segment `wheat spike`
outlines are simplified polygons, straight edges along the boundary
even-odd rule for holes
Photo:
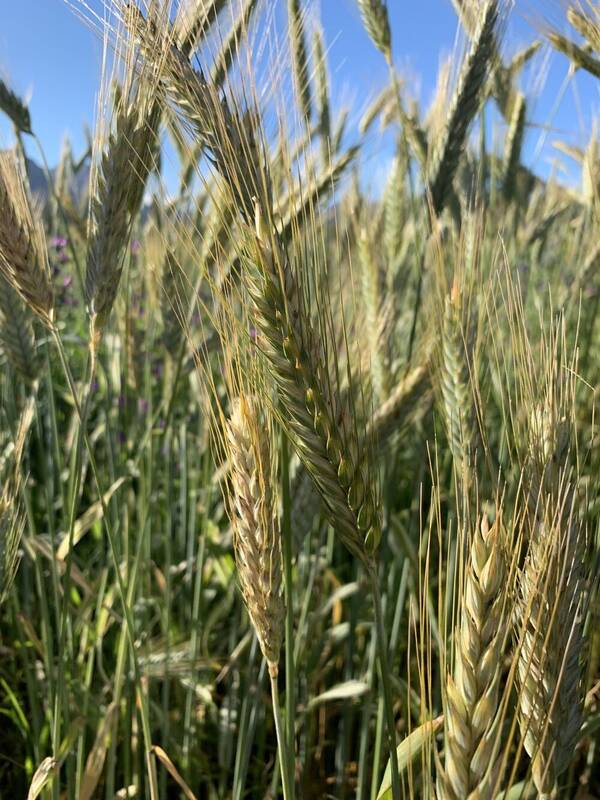
[[[381,274],[375,256],[376,252],[366,227],[361,227],[358,233],[358,242],[361,267],[361,275],[362,297],[365,312],[366,330],[373,387],[375,402],[380,403],[388,397],[390,386],[389,358],[386,352],[385,331],[385,320]]]
[[[197,48],[218,18],[220,13],[229,0],[189,0],[180,6],[178,15],[175,21],[175,33],[177,45],[186,56],[190,56]]]
[[[303,314],[293,273],[285,258],[285,252],[264,228],[257,208],[257,234],[254,258],[247,257],[247,285],[254,307],[256,324],[263,336],[262,349],[270,365],[286,415],[285,421],[299,455],[315,482],[330,520],[345,546],[366,564],[370,564],[373,553],[381,538],[377,499],[371,481],[366,455],[359,447],[354,431],[348,429],[349,411],[342,411],[340,397],[332,392],[329,375],[319,353],[307,340],[308,326],[302,324]]]
[[[329,83],[326,57],[322,31],[317,26],[313,35],[313,59],[315,66],[315,78],[316,90],[315,94],[317,113],[317,122],[321,143],[322,159],[324,165],[329,163],[330,153],[337,153],[337,148],[332,146],[331,121],[331,114],[329,94]]]
[[[0,206],[3,212],[0,218],[0,271],[7,281],[46,325],[51,326],[54,303],[44,234],[40,222],[34,217],[26,187],[22,168],[14,152],[0,153]]]
[[[211,78],[212,84],[216,87],[222,86],[228,74],[243,37],[247,31],[251,20],[258,4],[258,0],[246,0],[244,7],[240,9],[240,12],[235,24],[224,42],[214,62],[211,72]]]
[[[575,518],[572,498],[564,496],[561,510],[552,509],[552,503],[543,500],[530,533],[530,545],[526,563],[520,578],[519,618],[523,631],[518,663],[520,722],[525,748],[532,760],[532,774],[541,798],[558,798],[558,778],[570,764],[583,724],[582,706],[584,694],[582,679],[583,628],[586,579],[584,569],[584,534]]]
[[[600,78],[600,59],[596,58],[587,50],[581,47],[562,35],[551,31],[548,35],[549,40],[554,48],[568,56],[574,66],[578,69],[584,69],[595,77]]]
[[[285,611],[282,592],[281,546],[275,499],[271,482],[271,457],[269,439],[262,424],[258,405],[251,397],[241,397],[237,402],[227,426],[227,443],[231,466],[231,493],[227,501],[234,535],[234,544],[238,573],[245,602],[271,675],[277,675],[279,656],[283,635],[283,622]]]
[[[17,129],[23,133],[31,134],[31,121],[29,109],[15,93],[11,91],[4,82],[0,79],[0,108],[11,120]]]
[[[130,27],[139,40],[146,58],[162,68],[162,79],[168,93],[192,125],[200,141],[209,152],[214,165],[227,181],[235,198],[241,205],[241,211],[247,223],[251,224],[254,217],[254,197],[262,197],[270,192],[270,186],[265,186],[258,169],[261,159],[259,151],[260,147],[253,134],[254,125],[251,113],[239,114],[231,109],[225,100],[220,98],[216,87],[205,79],[202,73],[194,70],[189,62],[177,48],[168,42],[162,44],[153,25],[144,18],[140,11],[136,11],[128,20]]]
[[[7,282],[4,277],[0,274],[0,341],[4,353],[12,365],[26,381],[33,381],[37,374],[37,361],[35,351],[35,340],[31,316],[22,300]]]
[[[520,164],[526,118],[526,103],[525,96],[519,92],[514,98],[511,111],[509,127],[506,133],[504,156],[504,167],[503,190],[505,196],[509,201],[514,196],[516,181]]]
[[[462,474],[472,463],[476,418],[473,399],[470,365],[472,346],[472,326],[467,322],[465,327],[461,292],[456,282],[452,292],[446,297],[442,336],[441,389],[444,416],[449,443],[458,471]]]
[[[570,23],[587,41],[592,48],[598,53],[600,53],[600,18],[596,7],[595,14],[596,18],[595,20],[581,9],[577,9],[572,6],[567,9],[567,18]]]
[[[152,108],[147,118],[141,117],[136,103],[131,103],[117,110],[115,128],[109,136],[98,167],[96,183],[91,205],[90,232],[86,266],[85,287],[91,322],[91,341],[96,342],[107,322],[116,298],[123,266],[124,252],[129,237],[131,221],[141,203],[145,184],[154,158],[156,143],[156,133],[160,112],[156,103]]]
[[[502,654],[506,628],[504,615],[505,577],[506,572],[498,518],[491,527],[485,514],[472,535],[464,585],[460,591],[461,603],[459,626],[455,636],[455,655],[454,676],[447,675],[445,717],[446,739],[444,770],[438,785],[438,797],[442,800],[491,800],[499,772],[494,762],[497,738],[499,733],[498,698],[502,667]]]
[[[167,350],[173,359],[178,358],[184,332],[182,322],[185,316],[183,305],[185,296],[184,292],[185,286],[180,266],[171,248],[167,248],[164,262],[161,299],[161,312],[163,324],[163,334],[162,339]]]
[[[300,106],[304,120],[308,124],[312,116],[312,103],[307,51],[305,38],[304,21],[300,0],[288,0],[288,15],[289,35],[291,44],[293,73],[297,92],[300,102]]]
[[[394,160],[393,166],[390,172],[390,176],[386,185],[385,196],[384,241],[389,271],[394,270],[401,248],[404,231],[405,216],[403,187],[406,173],[406,166],[404,160],[397,155]]]
[[[28,435],[34,418],[36,398],[33,393],[27,401],[20,415],[18,427],[14,443],[14,450],[11,457],[10,472],[5,481],[0,496],[0,605],[6,600],[15,575],[18,564],[18,550],[25,523],[25,518],[19,497],[22,483],[21,474],[21,464]]]
[[[387,6],[384,0],[357,0],[365,28],[376,47],[383,53],[387,60],[391,60],[391,34]]]
[[[558,395],[548,397],[533,408],[527,427],[528,451],[524,474],[524,483],[528,501],[525,516],[529,545],[525,563],[519,575],[519,591],[515,616],[515,635],[518,641],[519,720],[525,748],[531,758],[533,779],[542,798],[558,798],[558,779],[569,765],[583,725],[582,706],[584,696],[582,663],[585,610],[587,600],[586,531],[579,518],[577,503],[577,479],[567,467],[571,437],[569,421],[560,411],[562,400]]]
[[[386,107],[394,102],[394,94],[393,87],[387,85],[374,99],[361,118],[359,122],[359,132],[362,136],[366,135],[378,116],[382,114]]]
[[[428,182],[430,190],[433,210],[438,215],[442,212],[449,198],[453,180],[464,145],[469,127],[478,110],[486,77],[492,66],[492,61],[496,48],[496,37],[499,15],[499,0],[487,0],[485,7],[482,11],[478,27],[473,36],[471,47],[460,73],[458,83],[452,99],[445,128],[435,148],[430,151],[430,162],[428,168]]]

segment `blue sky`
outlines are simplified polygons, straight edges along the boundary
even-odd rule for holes
[[[0,33],[0,75],[18,92],[29,97],[33,123],[51,164],[57,160],[63,135],[68,131],[76,154],[84,147],[83,125],[93,123],[101,67],[102,45],[97,35],[91,32],[62,0],[3,0]],[[546,67],[548,72],[542,91],[536,91],[530,110],[531,124],[527,132],[525,158],[540,174],[549,174],[551,158],[557,154],[550,145],[556,137],[584,147],[592,129],[592,120],[600,109],[600,83],[580,73],[569,84],[557,103],[567,72],[567,60],[545,49],[524,78],[522,89],[531,90]],[[438,69],[442,56],[452,51],[456,41],[458,25],[450,0],[387,0],[392,23],[395,63],[409,77],[408,84],[426,107],[433,94]],[[386,65],[363,31],[355,0],[320,0],[321,14],[328,47],[334,105],[352,105],[354,122],[386,79]],[[507,22],[504,50],[511,53],[538,35],[543,20],[529,0],[518,0]],[[386,172],[390,144],[385,139],[380,143],[371,141],[369,147],[370,168],[375,184],[379,172]],[[551,8],[551,23],[563,28],[561,8],[550,0],[544,0],[544,8]],[[10,127],[2,120],[0,124],[0,147],[10,144]],[[577,170],[565,160],[570,168],[569,181],[577,180]],[[551,123],[552,129],[544,136],[540,123]],[[285,8],[286,0],[268,0]]]

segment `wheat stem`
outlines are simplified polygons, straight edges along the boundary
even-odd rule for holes
[[[283,724],[279,699],[279,693],[277,683],[277,672],[273,673],[269,668],[272,701],[273,715],[276,729],[276,733],[278,745],[284,800],[293,800],[294,795],[293,786],[293,773],[291,776],[289,769],[290,759],[288,755],[288,750],[286,742],[286,735]]]
[[[289,475],[289,448],[286,434],[282,432],[281,448],[282,521],[281,526],[284,586],[286,610],[285,625],[285,631],[286,721],[287,752],[288,760],[286,770],[293,776],[295,772],[295,722],[296,702],[295,691],[296,683],[294,649],[295,643],[293,593],[293,565],[290,482]],[[294,782],[292,782],[289,798],[294,798]],[[280,759],[284,756],[282,752]]]
[[[377,635],[377,642],[379,658],[379,663],[383,692],[384,711],[386,716],[387,734],[392,783],[392,800],[402,800],[401,787],[397,761],[396,744],[396,729],[389,663],[389,657],[382,602],[376,570],[373,568],[368,570],[368,575],[371,587]]]

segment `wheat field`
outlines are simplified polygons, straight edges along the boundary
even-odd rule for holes
[[[582,149],[557,140],[555,149],[581,169],[579,185],[541,177],[526,165],[525,136],[535,119],[523,75],[541,55],[560,51],[570,71],[600,78],[600,8],[594,0],[570,0],[539,19],[538,36],[516,52],[504,37],[512,7],[502,0],[452,0],[461,30],[430,105],[422,107],[393,57],[394,32],[385,0],[355,0],[370,43],[389,76],[377,94],[343,110],[332,101],[334,81],[317,5],[306,0],[105,0],[101,15],[82,2],[71,4],[101,43],[104,54],[95,126],[87,151],[76,157],[67,141],[57,168],[49,170],[30,109],[7,82],[0,82],[0,108],[14,127],[14,145],[0,156],[0,797],[51,800],[310,798],[492,800],[600,798],[599,435],[595,424],[600,368],[600,151],[596,127]],[[365,187],[365,150],[374,158],[385,133],[396,149],[381,192]],[[26,149],[45,165],[46,192],[30,187]],[[178,187],[167,188],[164,151],[167,144],[178,160]],[[285,27],[273,24],[275,5],[285,10]]]

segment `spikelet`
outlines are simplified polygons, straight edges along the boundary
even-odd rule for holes
[[[387,6],[384,0],[357,0],[365,28],[376,47],[383,53],[387,60],[391,60],[391,34]]]
[[[445,715],[446,745],[443,771],[438,775],[438,797],[442,800],[484,800],[494,797],[495,784],[498,779],[498,768],[493,761],[498,758],[496,746],[500,723],[498,711],[499,686],[502,672],[502,653],[506,630],[504,606],[506,568],[500,533],[501,524],[498,518],[491,527],[485,514],[472,536],[464,584],[460,592],[461,604],[458,629],[454,638],[455,646],[454,676],[447,675]]]
[[[499,15],[499,0],[487,0],[481,14],[477,30],[473,36],[471,47],[460,73],[458,83],[451,102],[444,131],[434,149],[430,149],[430,159],[428,169],[428,180],[433,210],[439,216],[449,200],[453,180],[470,125],[478,111],[487,74],[491,70],[493,56],[496,51],[496,37]]]
[[[275,499],[271,479],[272,468],[269,438],[261,419],[258,405],[252,397],[240,397],[227,424],[227,445],[231,466],[231,492],[228,498],[228,507],[234,535],[234,545],[238,574],[245,602],[263,654],[268,664],[270,674],[276,677],[283,634],[283,621],[285,612],[282,590],[281,546]]]
[[[35,219],[26,187],[22,168],[14,152],[0,153],[0,205],[2,212],[0,219],[0,271],[8,282],[46,326],[51,326],[54,303],[45,238],[40,221]]]
[[[7,85],[0,79],[0,109],[11,119],[17,130],[23,133],[31,134],[31,122],[29,109],[17,95],[9,89]]]
[[[312,102],[309,78],[308,58],[305,37],[303,13],[301,7],[300,0],[288,0],[288,17],[289,35],[291,44],[293,75],[304,121],[308,124],[312,116]]]

